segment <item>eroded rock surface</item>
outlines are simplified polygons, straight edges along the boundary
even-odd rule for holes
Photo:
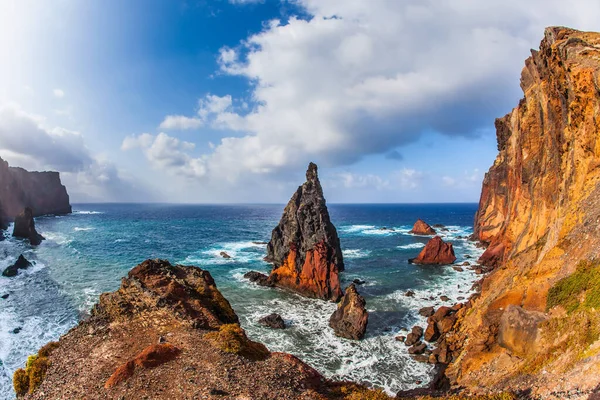
[[[28,239],[31,245],[38,246],[44,239],[44,237],[38,233],[35,227],[34,214],[32,208],[26,207],[20,214],[15,217],[14,227],[13,232],[13,236],[19,238]]]
[[[331,222],[315,164],[311,163],[306,173],[306,182],[300,186],[285,208],[283,215],[277,227],[273,230],[271,240],[267,246],[267,255],[266,260],[273,263],[273,269],[269,277],[269,282],[277,286],[287,288],[309,297],[338,301],[343,294],[340,286],[338,273],[344,269],[343,259],[339,240],[336,229]]]
[[[359,340],[363,338],[368,324],[368,313],[366,309],[366,301],[357,291],[355,284],[351,284],[346,290],[336,310],[330,318],[329,325],[333,328],[336,335],[348,339]]]

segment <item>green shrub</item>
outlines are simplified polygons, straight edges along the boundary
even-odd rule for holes
[[[558,281],[549,291],[547,297],[547,310],[559,305],[565,308],[568,313],[583,309],[600,309],[600,261],[596,260],[587,261],[585,260],[579,263],[576,270],[573,274]]]

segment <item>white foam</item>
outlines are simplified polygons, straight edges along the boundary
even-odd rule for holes
[[[397,246],[398,249],[417,249],[421,248],[425,246],[425,244],[420,242],[416,242],[418,243],[412,243],[404,245]]]
[[[354,259],[368,257],[371,253],[372,252],[368,250],[356,249],[344,249],[346,250],[342,250],[343,257],[349,259]]]
[[[347,233],[351,233],[362,232],[362,231],[375,228],[375,226],[371,225],[353,225],[349,226],[341,227],[340,231]]]
[[[92,227],[75,227],[73,230],[77,232],[82,231],[91,231],[96,229]]]
[[[73,214],[88,215],[93,215],[104,214],[104,212],[96,211],[74,210],[76,211],[73,211]]]
[[[44,232],[43,235],[46,239],[48,241],[53,242],[58,245],[68,245],[73,242],[73,238],[63,233],[55,232]]]
[[[218,264],[241,263],[249,263],[258,261],[262,261],[265,255],[265,246],[262,242],[252,241],[241,241],[237,242],[227,242],[218,244],[210,248],[188,256],[180,263],[185,264],[211,265]],[[227,254],[230,258],[223,257],[222,252]]]

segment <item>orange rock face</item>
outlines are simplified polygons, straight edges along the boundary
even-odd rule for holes
[[[484,179],[479,208],[475,220],[474,237],[490,245],[479,261],[484,264],[499,267],[483,280],[481,295],[459,325],[458,335],[469,339],[447,371],[448,376],[460,386],[504,389],[535,388],[534,394],[545,398],[552,391],[565,391],[576,388],[582,391],[591,390],[599,383],[597,379],[589,379],[591,372],[600,369],[600,361],[592,351],[575,356],[580,349],[572,349],[566,341],[558,357],[546,357],[544,351],[569,336],[569,332],[550,332],[551,327],[560,328],[560,311],[549,315],[550,319],[538,327],[524,317],[546,311],[547,291],[560,279],[573,273],[579,261],[597,257],[600,239],[597,228],[600,215],[600,66],[600,34],[556,27],[547,28],[539,49],[526,60],[521,79],[524,97],[512,112],[496,121],[498,156]],[[527,327],[528,335],[516,333],[519,326]],[[524,371],[533,371],[524,383],[521,375]],[[520,355],[523,351],[527,348],[527,358]],[[514,316],[504,315],[511,309]]]
[[[338,273],[344,269],[343,259],[339,240],[336,229],[330,220],[324,196],[317,174],[317,166],[311,162],[306,173],[306,182],[299,187],[286,206],[282,217],[277,227],[273,230],[271,240],[268,244],[266,260],[273,262],[273,269],[268,279],[268,285],[283,287],[297,292],[305,296],[335,301],[339,300],[343,294],[339,282]]]
[[[290,251],[282,266],[273,269],[269,278],[269,282],[284,287],[291,289],[309,297],[313,297],[338,301],[343,295],[340,285],[337,266],[329,261],[329,248],[322,242],[315,244],[314,248],[306,253],[304,264],[299,269],[296,263],[298,256],[297,249],[292,245]]]
[[[416,258],[409,260],[409,262],[416,264],[439,265],[452,264],[456,259],[452,244],[444,242],[439,236],[434,236],[427,244]]]
[[[420,219],[418,219],[409,233],[419,235],[435,235],[436,231],[428,224],[424,221]]]

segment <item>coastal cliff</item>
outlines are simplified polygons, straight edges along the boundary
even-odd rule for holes
[[[315,370],[292,355],[271,352],[262,344],[248,339],[230,303],[222,296],[209,272],[193,266],[172,265],[165,260],[147,260],[130,271],[116,292],[102,294],[89,319],[82,321],[58,341],[47,344],[35,355],[30,357],[25,368],[17,370],[14,376],[15,389],[20,398],[33,399],[63,398],[114,399],[130,398],[175,399],[206,398],[241,399],[374,399],[388,399],[381,391],[371,391],[361,386],[349,383],[334,383],[325,379]]]
[[[58,172],[31,172],[15,167],[10,167],[6,161],[0,158],[0,209],[2,213],[1,217],[11,221],[27,207],[33,209],[34,217],[51,214],[67,214],[71,212],[71,207],[66,188],[62,184]]]
[[[310,162],[306,175],[306,182],[298,188],[286,206],[282,217],[277,227],[273,230],[271,239],[267,247],[267,255],[266,260],[273,263],[273,269],[268,280],[270,284],[286,288],[309,297],[338,301],[343,294],[340,285],[338,273],[344,269],[344,265],[340,243],[335,226],[331,223],[321,185],[318,176],[317,166]]]
[[[496,121],[498,156],[484,179],[479,209],[475,218],[474,238],[489,245],[479,262],[496,269],[483,280],[480,296],[460,321],[452,340],[464,343],[446,372],[454,384],[478,390],[526,389],[548,398],[562,398],[575,389],[582,396],[592,393],[600,383],[597,373],[600,368],[600,329],[598,324],[596,275],[600,273],[596,263],[600,246],[600,203],[600,34],[559,27],[546,28],[539,51],[532,51],[520,78],[524,97],[512,112]]]

